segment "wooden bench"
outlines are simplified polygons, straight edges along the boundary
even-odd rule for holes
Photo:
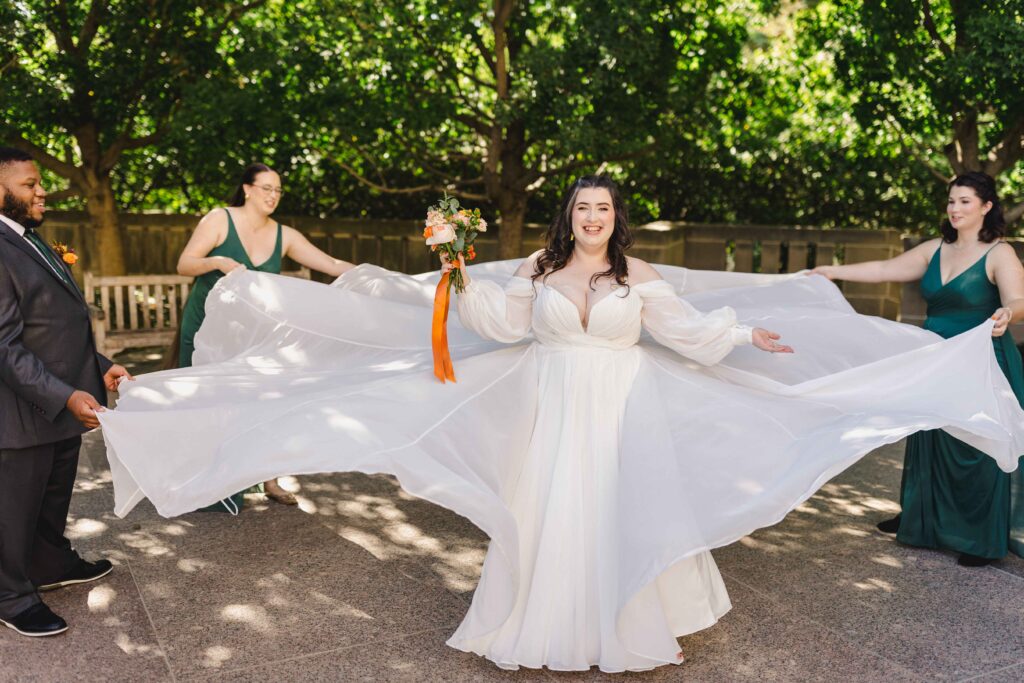
[[[87,271],[84,275],[84,295],[93,312],[93,323],[97,349],[100,353],[110,357],[126,349],[172,345],[178,332],[180,316],[194,278],[180,275],[97,276]],[[307,267],[296,271],[285,271],[282,275],[310,279],[311,273]]]

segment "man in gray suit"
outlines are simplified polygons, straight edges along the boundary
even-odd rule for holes
[[[43,222],[46,195],[38,169],[31,157],[16,149],[0,147],[0,622],[26,636],[47,636],[67,631],[68,625],[42,602],[38,592],[96,580],[112,570],[110,561],[89,562],[79,557],[64,534],[83,432],[98,426],[96,411],[103,409],[107,389],[115,390],[121,377],[131,379],[127,371],[96,352],[87,305],[64,262],[33,229]]]

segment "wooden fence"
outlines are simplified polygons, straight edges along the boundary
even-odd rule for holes
[[[904,246],[897,230],[831,230],[799,227],[656,222],[635,228],[636,244],[630,254],[648,261],[705,270],[733,270],[741,272],[786,273],[826,263],[839,263],[888,258],[901,252]],[[413,220],[322,219],[309,217],[281,217],[281,221],[302,231],[315,244],[336,257],[358,263],[368,262],[402,272],[422,272],[438,267],[422,239],[422,221]],[[122,214],[128,273],[152,275],[174,273],[177,259],[197,221],[198,215]],[[75,269],[80,280],[85,272],[93,270],[95,239],[84,212],[50,212],[41,231],[49,239],[56,239],[75,248],[81,259]],[[900,286],[888,284],[874,285],[846,283],[843,292],[859,312],[897,319],[900,313]],[[481,262],[497,258],[497,226],[477,240],[477,250]],[[543,245],[543,227],[531,224],[525,231],[523,255],[530,253]],[[285,269],[296,269],[295,264],[285,264]]]

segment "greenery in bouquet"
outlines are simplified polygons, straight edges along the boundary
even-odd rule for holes
[[[463,209],[456,198],[445,195],[443,199],[428,209],[425,228],[423,235],[432,251],[443,253],[450,262],[457,265],[460,254],[467,263],[476,257],[474,243],[478,234],[487,231],[487,223],[481,216],[479,209]],[[457,267],[450,272],[449,291],[453,285],[458,293],[464,291],[463,274]]]

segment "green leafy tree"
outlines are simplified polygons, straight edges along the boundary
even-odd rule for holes
[[[636,186],[634,204],[642,207],[644,217],[697,221],[856,227],[910,227],[916,229],[935,223],[936,199],[931,179],[924,167],[906,160],[900,137],[891,129],[861,124],[851,113],[857,99],[838,78],[831,53],[801,37],[802,2],[787,2],[784,7],[747,5],[743,10],[749,32],[739,68],[716,76],[708,87],[700,121],[689,120],[673,132],[655,154],[634,164],[628,176]]]
[[[815,3],[805,14],[806,35],[833,54],[841,80],[856,96],[854,111],[859,122],[895,133],[906,156],[927,169],[936,179],[946,182],[952,175],[974,170],[1008,178],[1011,191],[1020,186],[1020,161],[1024,153],[1024,2],[1017,0],[888,0],[879,3],[859,0],[831,0]],[[1024,212],[1024,202],[1008,208],[1008,219],[1017,220]]]
[[[225,62],[218,51],[223,36],[248,12],[264,0],[229,2],[169,0],[23,0],[3,7],[4,30],[0,34],[0,63],[3,69],[0,84],[0,140],[33,154],[41,165],[70,184],[60,196],[81,195],[97,234],[100,268],[107,274],[123,273],[125,266],[113,177],[125,155],[157,145],[168,133],[175,117],[197,85]]]
[[[441,5],[426,1],[358,0],[332,6],[337,14],[308,19],[304,34],[312,52],[323,61],[305,60],[301,80],[316,96],[295,104],[313,107],[300,115],[306,162],[319,167],[326,176],[341,170],[377,193],[432,198],[442,190],[469,201],[489,203],[500,214],[500,256],[519,256],[529,199],[545,186],[581,172],[590,172],[652,153],[658,146],[661,133],[701,106],[711,75],[733,67],[745,36],[742,18],[715,0],[683,2],[597,0],[553,2],[455,0]]]

